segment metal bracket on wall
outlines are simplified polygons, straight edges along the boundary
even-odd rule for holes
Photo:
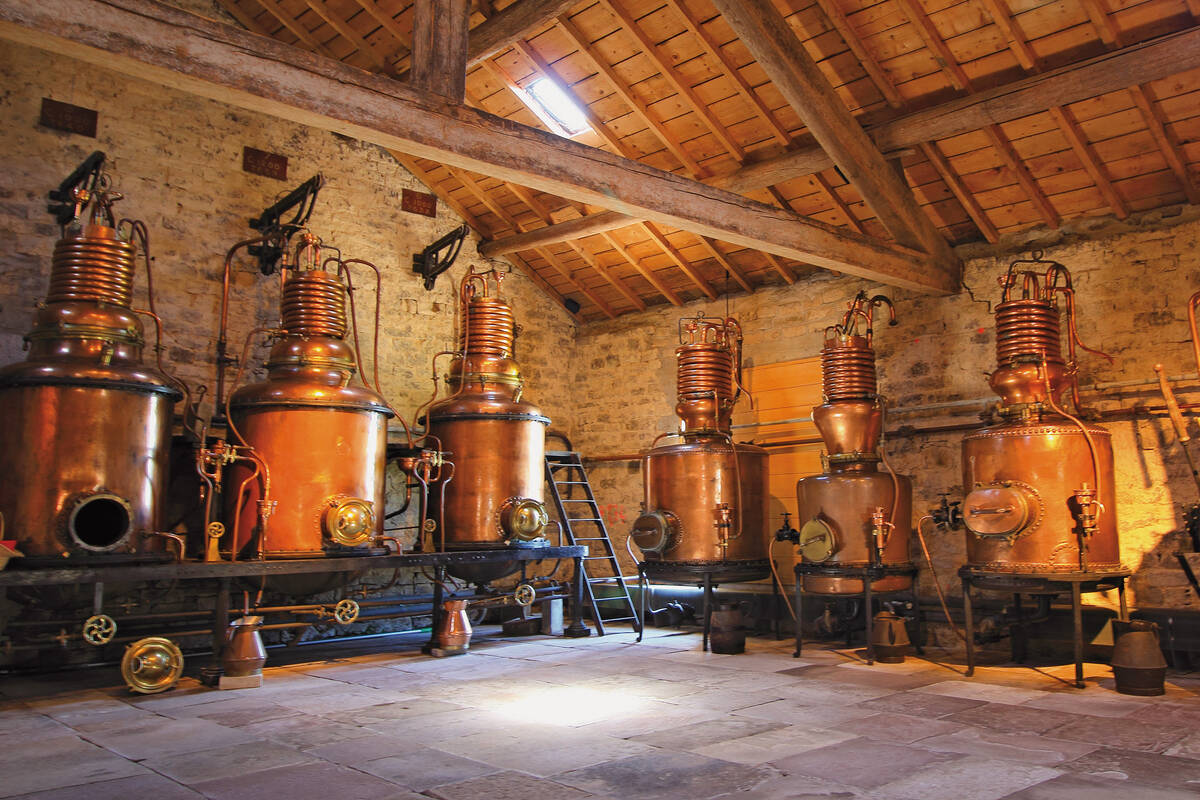
[[[459,254],[463,242],[469,229],[467,225],[463,225],[449,232],[413,256],[413,272],[422,276],[424,288],[429,291],[433,290],[437,277],[450,268]]]

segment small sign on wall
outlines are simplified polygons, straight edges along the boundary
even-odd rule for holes
[[[271,153],[246,146],[243,150],[243,171],[249,173],[279,180],[287,180],[287,156]]]
[[[412,213],[431,217],[435,217],[437,213],[437,199],[434,194],[419,192],[405,188],[402,192],[402,210]]]
[[[50,129],[72,133],[92,138],[97,136],[98,111],[47,98],[43,98],[40,112],[39,124]]]

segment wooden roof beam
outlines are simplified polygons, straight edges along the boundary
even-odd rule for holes
[[[886,228],[901,244],[923,250],[940,269],[957,278],[962,264],[941,233],[920,207],[908,186],[888,163],[826,79],[820,69],[770,0],[715,0],[715,5],[818,141],[852,182]]]
[[[477,250],[486,257],[501,255],[535,246],[581,238],[603,232],[633,225],[638,221],[618,212],[605,211],[550,225],[513,236],[482,243]]]
[[[884,154],[980,129],[990,124],[1007,122],[1045,111],[1056,105],[1065,105],[1165,78],[1200,66],[1200,26],[1109,52],[1079,63],[1040,73],[993,89],[976,93],[867,129]],[[736,192],[749,192],[833,167],[833,160],[817,145],[808,145],[762,161],[750,163],[735,172],[706,180],[708,184]]]
[[[326,4],[325,0],[304,0],[304,3],[332,29],[352,44],[368,63],[375,69],[386,74],[394,74],[394,69],[385,56],[380,53],[351,27],[349,23],[342,18],[340,14],[334,11]]]
[[[654,225],[650,223],[642,222],[640,226],[659,246],[667,255],[709,299],[717,299],[717,293],[709,283],[698,272]]]
[[[1153,101],[1148,91],[1140,86],[1130,90],[1132,98],[1169,168],[1180,183],[1189,203],[1200,206],[1200,192],[1190,174],[1186,159],[1165,125],[1165,119]]]
[[[899,108],[903,106],[903,100],[886,74],[870,52],[859,40],[849,20],[835,0],[817,0],[818,5],[833,27],[842,38],[889,106]]]
[[[664,296],[672,305],[681,306],[683,302],[679,295],[664,284],[652,270],[646,267],[615,237],[606,232],[600,235],[653,286],[655,290]]]
[[[332,53],[301,23],[281,8],[277,0],[255,0],[263,8],[301,42],[315,52],[330,58],[334,57]]]
[[[697,238],[702,245],[725,271],[748,293],[753,293],[755,288],[743,271],[733,263],[731,259],[717,247],[716,241],[707,237],[699,236]]]
[[[807,219],[597,149],[456,104],[398,82],[151,0],[6,0],[0,6],[0,38],[29,45],[242,108],[340,134],[452,166],[485,173],[533,189],[747,247],[893,285],[943,293],[957,290],[957,277],[932,268],[924,254]]]
[[[577,4],[581,0],[518,0],[471,30],[467,58],[468,67],[492,57],[527,37]]]

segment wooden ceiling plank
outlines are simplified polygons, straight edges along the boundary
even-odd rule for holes
[[[709,299],[717,299],[717,293],[713,288],[686,259],[652,223],[643,222],[639,224],[667,255]]]
[[[970,91],[970,82],[969,78],[922,7],[919,0],[899,0],[901,7],[927,48],[935,55],[935,59],[944,72],[950,77],[955,88],[961,91]]]
[[[265,36],[270,36],[271,32],[258,22],[247,12],[241,8],[235,0],[217,0],[219,6],[232,16],[249,31]]]
[[[984,130],[991,145],[997,152],[1004,164],[1012,174],[1017,183],[1029,198],[1045,224],[1055,229],[1061,226],[1061,218],[1014,149],[999,125],[989,125]]]
[[[520,40],[514,45],[533,66],[535,70],[550,80],[578,107],[596,133],[619,153],[627,158],[636,160],[638,155],[607,125],[600,119],[590,107],[541,55],[526,41]],[[509,86],[519,93],[520,86],[509,79]]]
[[[1121,43],[1119,33],[1114,22],[1110,16],[1109,11],[1100,0],[1082,0],[1082,4],[1093,26],[1106,46],[1110,47],[1119,47]]]
[[[468,65],[472,66],[497,55],[520,40],[526,39],[536,31],[578,4],[581,0],[518,0],[478,25],[471,31],[468,52]]]
[[[325,0],[304,0],[305,4],[334,30],[353,45],[371,65],[375,69],[386,74],[394,74],[394,69],[376,49],[362,37],[344,20],[326,4]]]
[[[595,261],[584,256],[582,247],[570,241],[567,245],[578,254],[595,271],[616,288],[640,310],[644,310],[645,306],[637,296],[617,278],[601,267]],[[516,196],[545,223],[553,224],[553,217],[544,204],[537,199],[529,189],[515,184],[505,182],[503,185]]]
[[[647,306],[644,300],[636,293],[631,290],[625,282],[612,273],[611,269],[603,265],[580,242],[567,242],[566,244],[577,253],[582,260],[589,265],[625,297],[637,310],[642,311],[646,310]]]
[[[599,4],[623,24],[625,30],[636,38],[641,45],[643,54],[647,56],[699,119],[704,121],[709,129],[728,152],[737,160],[744,160],[745,152],[713,114],[708,106],[696,94],[693,88],[680,78],[678,74],[658,50],[655,42],[645,33],[632,16],[614,0],[599,0]]]
[[[365,10],[374,20],[398,42],[411,52],[413,42],[411,35],[400,26],[390,14],[381,7],[376,0],[356,0],[357,4]]]
[[[666,0],[668,4],[684,22],[686,28],[697,40],[711,57],[715,59],[721,70],[734,88],[750,106],[756,114],[767,126],[772,135],[783,145],[789,145],[791,137],[788,132],[778,121],[775,116],[744,78],[736,66],[685,4],[677,0]]]
[[[961,263],[941,233],[919,205],[907,184],[891,167],[839,97],[797,37],[770,0],[715,0],[716,7],[822,146],[853,184],[887,229],[901,244],[921,249],[928,254],[933,262],[953,276],[961,270]]]
[[[884,153],[979,130],[990,124],[1011,122],[1046,110],[1055,105],[1066,105],[1165,78],[1200,66],[1200,26],[1141,43],[957,99],[867,129]],[[762,161],[750,163],[730,174],[708,178],[708,184],[743,194],[830,168],[834,161],[817,145],[807,145]]]
[[[465,99],[470,0],[416,0],[414,8],[414,25],[409,79],[414,88],[431,92],[461,105]]]
[[[753,293],[756,288],[750,281],[743,271],[732,262],[718,247],[715,240],[702,236],[696,236],[702,245],[725,271],[748,293]]]
[[[812,177],[822,193],[846,219],[849,226],[859,233],[865,234],[865,229],[852,210],[845,202],[821,173],[814,173]]]
[[[564,17],[558,20],[558,25],[578,49],[581,54],[605,77],[616,92],[657,136],[662,143],[675,155],[694,177],[703,178],[708,172],[694,159],[679,140],[668,131],[663,123],[656,118],[611,65],[606,62],[589,44],[586,37],[569,18]]]
[[[796,276],[790,268],[774,255],[769,253],[764,253],[765,258],[775,271],[782,276],[786,283],[790,285],[796,283]]]
[[[936,143],[924,143],[919,146],[921,151],[934,167],[986,240],[995,244],[999,238],[998,231],[972,193],[965,187],[949,162],[941,152]]]
[[[1113,184],[1069,109],[1056,106],[1051,109],[1050,113],[1061,131],[1067,139],[1072,149],[1080,159],[1086,171],[1102,194],[1113,213],[1120,219],[1128,218],[1129,210],[1124,200],[1117,192]]]
[[[1158,148],[1162,154],[1169,168],[1181,184],[1189,203],[1200,206],[1200,191],[1189,173],[1187,161],[1176,142],[1170,134],[1165,125],[1165,118],[1145,88],[1140,86],[1130,90],[1133,100],[1139,111]]]
[[[525,228],[472,177],[465,171],[447,167],[447,171],[463,184],[472,194],[516,232],[522,232]],[[609,304],[573,277],[569,269],[560,263],[552,252],[545,248],[531,248],[535,252],[553,268],[574,288],[582,293],[605,314],[610,318],[616,318],[616,314]]]
[[[984,0],[984,4],[996,25],[1004,33],[1009,48],[1017,59],[1022,68],[1028,71],[1035,71],[1037,67],[1037,59],[1026,39],[1023,32],[1019,31],[1007,6],[1003,4],[1003,0]]]
[[[873,84],[890,107],[899,108],[904,105],[904,101],[897,91],[891,80],[860,40],[848,18],[835,0],[816,0],[818,5],[832,26],[838,33],[871,79]]]
[[[607,232],[600,234],[614,249],[618,253],[624,258],[661,294],[673,305],[682,307],[683,303],[680,297],[657,277],[652,270],[646,267],[634,256],[628,250],[619,240]]]
[[[242,108],[332,132],[444,164],[478,171],[537,190],[747,247],[888,284],[937,293],[955,292],[957,281],[919,252],[810,220],[632,161],[412,89],[406,85],[153,0],[6,0],[0,6],[0,37]]]
[[[336,57],[320,42],[297,20],[293,18],[274,0],[256,0],[270,15],[276,19],[290,32],[308,47],[318,53],[330,58]]]

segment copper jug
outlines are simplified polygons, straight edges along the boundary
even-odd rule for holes
[[[226,631],[225,645],[221,657],[223,673],[228,677],[246,677],[260,675],[267,657],[259,630],[263,621],[262,616],[244,616],[231,622]]]
[[[1117,692],[1137,696],[1157,696],[1165,694],[1165,679],[1167,664],[1161,650],[1157,624],[1135,619],[1131,622],[1114,622],[1116,637],[1111,661]]]
[[[467,613],[468,601],[464,599],[456,599],[443,602],[443,611],[436,636],[437,648],[445,653],[463,653],[468,650],[472,633],[472,628]]]
[[[871,639],[876,658],[881,663],[903,663],[907,652],[911,645],[904,619],[890,611],[882,611],[874,616],[871,634]]]

